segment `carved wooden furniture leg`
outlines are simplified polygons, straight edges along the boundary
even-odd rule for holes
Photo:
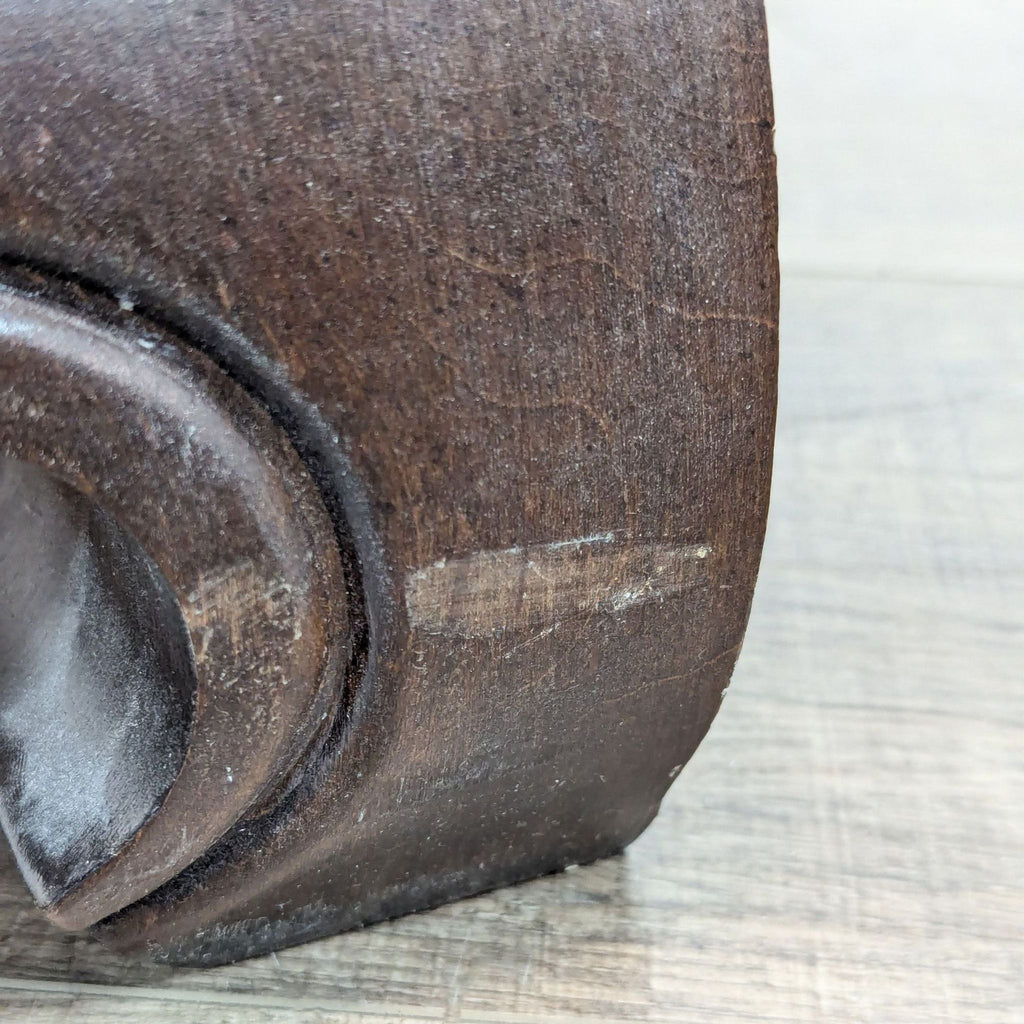
[[[215,964],[389,917],[618,852],[642,830],[713,719],[740,647],[756,573],[768,500],[777,348],[776,200],[766,39],[759,0],[576,4],[463,0],[286,4],[249,0],[158,6],[10,0],[0,23],[0,814],[32,894],[55,923],[178,963]]]

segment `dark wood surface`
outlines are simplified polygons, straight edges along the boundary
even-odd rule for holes
[[[736,674],[710,733],[670,791],[655,822],[622,857],[233,966],[200,972],[131,963],[89,940],[56,933],[29,907],[13,864],[0,873],[0,1000],[11,1023],[157,1021],[211,1024],[346,1024],[367,1021],[539,1024],[543,1022],[876,1022],[880,1024],[1018,1024],[1024,1002],[1022,934],[1024,825],[1019,797],[1024,784],[1021,601],[1024,596],[1024,447],[1008,441],[1024,430],[1024,288],[827,280],[789,276],[783,304],[784,351],[773,510],[750,628]]]
[[[353,643],[318,745],[292,767],[270,759],[261,796],[292,780],[269,804],[234,786],[229,763],[190,804],[177,784],[138,836],[161,831],[156,855],[135,838],[59,903],[53,917],[79,927],[140,895],[127,876],[151,887],[209,843],[192,865],[97,927],[104,940],[178,962],[213,964],[409,912],[619,852],[644,829],[716,714],[744,633],[766,519],[775,407],[778,290],[773,125],[763,14],[759,0],[719,0],[703,5],[527,2],[278,3],[274,0],[220,0],[200,6],[96,5],[12,2],[0,24],[2,167],[0,246],[6,282],[63,302],[118,337],[152,323],[174,353],[198,348],[271,414],[317,483],[340,538]],[[218,545],[236,529],[182,473],[166,480],[175,522],[227,557],[242,608],[262,600],[262,578],[245,594],[245,545]],[[293,683],[273,644],[241,628],[231,633],[239,663],[279,696]],[[59,451],[103,502],[102,467],[81,457],[68,415]],[[22,437],[13,413],[6,453],[50,465],[37,424]],[[219,715],[226,745],[258,752],[262,729]],[[112,465],[145,463],[148,448],[127,431]],[[140,491],[133,523],[160,522],[161,496]],[[196,630],[197,716],[205,707],[203,638]],[[60,334],[42,310],[38,335]],[[184,607],[192,590],[170,579]],[[276,704],[263,717],[284,726]]]
[[[126,587],[129,578],[109,544],[111,529],[90,541],[68,520],[66,499],[47,501],[45,491],[8,482],[9,513],[0,524],[0,545],[4,550],[2,684],[4,822],[38,900],[63,927],[85,928],[153,890],[196,860],[239,819],[273,803],[297,761],[325,731],[324,722],[340,699],[339,679],[350,648],[343,577],[334,531],[316,486],[282,430],[248,394],[194,349],[174,344],[158,332],[128,333],[67,313],[60,305],[4,288],[0,290],[0,448],[14,467],[72,489],[141,548],[134,582],[153,572],[172,607],[150,624],[134,622],[129,640],[140,649],[173,644],[160,677],[146,673],[111,690],[109,678],[86,667],[90,657],[110,658],[109,637],[89,629],[94,620],[113,626],[112,603],[146,605],[151,586],[130,595],[101,586],[82,592],[82,553]],[[153,710],[153,692],[165,692],[179,707],[170,742],[146,753],[117,749],[132,716]],[[37,535],[51,531],[65,522],[77,539],[69,565],[60,565],[60,550],[40,556]],[[69,799],[89,815],[74,824],[65,807]]]
[[[720,715],[647,832],[620,858],[234,966],[203,972],[134,965],[88,940],[59,934],[32,911],[13,863],[0,872],[0,1005],[11,1024],[153,1020],[211,1024],[346,1024],[357,1021],[549,1022],[596,1021],[1019,1024],[1024,998],[1021,922],[1024,904],[1022,633],[1024,430],[1024,287],[1022,153],[1012,111],[994,97],[1021,95],[1020,11],[1005,4],[933,2],[925,19],[917,6],[873,0],[842,6],[805,0],[770,0],[768,7],[779,123],[783,273],[781,397],[773,506],[759,588],[743,653]]]

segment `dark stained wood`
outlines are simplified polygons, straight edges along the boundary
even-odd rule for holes
[[[28,753],[34,744],[55,746],[80,779],[79,801],[94,796],[114,819],[128,811],[107,773],[117,756],[95,752],[96,765],[74,764],[66,725],[37,735],[3,729],[9,743],[3,783],[11,796],[4,809],[35,893],[59,924],[83,928],[151,891],[196,859],[245,813],[261,806],[325,727],[325,719],[341,702],[339,680],[348,648],[344,585],[333,530],[311,480],[281,431],[246,393],[192,349],[162,347],[159,335],[131,337],[86,322],[39,301],[0,290],[0,452],[87,494],[137,541],[169,585],[186,627],[181,662],[194,663],[195,681],[187,684],[186,749],[149,805],[132,798],[134,817],[119,828],[120,840],[96,850],[91,828],[61,843],[57,835],[70,827],[56,791],[52,810],[45,812],[46,791],[69,785]],[[78,644],[94,646],[110,642],[104,635],[87,641],[84,628],[92,618],[111,619],[102,586],[83,598],[79,584],[51,595],[48,567],[30,553],[25,539],[11,533],[12,515],[0,535],[8,549],[8,577],[23,580],[19,591],[4,590],[8,602],[32,590],[27,574],[38,573],[40,602],[66,621]],[[4,703],[24,705],[33,686],[41,703],[57,702],[70,720],[86,714],[84,681],[51,679],[90,652],[56,650],[56,664],[5,656]],[[136,700],[151,701],[125,688],[105,694],[109,679],[93,683],[103,695],[93,728],[115,731]],[[24,627],[39,629],[38,647],[61,644],[61,633],[42,615]],[[34,837],[16,822],[45,817]],[[99,775],[93,787],[85,785],[90,769]],[[36,529],[53,529],[35,513]],[[54,859],[66,844],[71,858]]]
[[[66,349],[0,380],[3,396],[30,384],[55,404],[43,430],[12,410],[4,422],[3,453],[21,458],[66,438],[58,463],[79,466],[76,487],[118,497],[106,506],[167,576],[188,623],[189,591],[175,564],[238,574],[280,552],[264,527],[304,532],[315,554],[308,581],[332,612],[306,608],[298,643],[308,660],[293,670],[281,660],[282,613],[260,617],[254,583],[231,591],[248,626],[223,651],[245,686],[209,741],[246,748],[255,764],[247,797],[189,797],[181,774],[146,828],[194,819],[205,829],[156,880],[125,850],[78,883],[77,906],[55,904],[56,919],[76,928],[122,905],[96,928],[106,941],[180,963],[218,963],[439,903],[619,851],[645,827],[714,716],[743,636],[764,531],[775,407],[777,289],[772,118],[762,11],[758,2],[654,5],[522,3],[212,3],[188,8],[51,3],[13,3],[0,24],[0,233],[8,307]],[[233,456],[204,463],[128,429],[107,444],[108,459],[85,466],[80,378],[68,360],[99,358],[104,345],[127,360],[103,422],[148,415],[181,372],[282,479],[279,512],[249,494]],[[283,724],[281,757],[270,752],[268,707],[313,708],[283,691],[320,685],[314,652],[333,673],[324,735]],[[128,363],[154,361],[170,382],[149,387]],[[16,363],[32,346],[6,326],[3,335]],[[210,655],[191,630],[199,689]],[[130,343],[158,336],[157,354]]]

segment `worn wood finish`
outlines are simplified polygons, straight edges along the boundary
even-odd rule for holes
[[[344,1024],[380,1021],[534,1024],[623,1021],[831,1024],[1018,1024],[1024,1005],[1024,814],[1019,796],[1024,786],[1024,627],[1024,445],[1024,289],[820,280],[790,276],[783,300],[784,351],[772,516],[744,654],[712,730],[664,801],[657,820],[620,858],[213,971],[176,970],[123,959],[84,937],[58,933],[28,906],[13,863],[0,871],[0,1003],[10,1024],[128,1023],[140,1020],[218,1024]]]
[[[38,306],[65,303],[99,331],[161,331],[173,351],[200,350],[286,430],[333,519],[347,592],[352,656],[335,689],[348,694],[323,743],[292,774],[274,763],[266,788],[287,775],[296,785],[223,836],[167,884],[97,926],[104,940],[174,961],[213,964],[414,910],[617,852],[643,830],[715,715],[743,635],[765,526],[775,399],[777,289],[772,118],[762,6],[755,0],[687,4],[431,3],[216,1],[197,8],[46,2],[9,3],[0,27],[1,243],[7,283]],[[160,496],[146,492],[139,511],[159,512]]]
[[[772,0],[768,4],[783,199],[783,353],[773,505],[760,581],[742,658],[713,729],[664,801],[657,820],[620,858],[214,971],[173,970],[122,960],[92,941],[50,929],[30,907],[13,863],[0,870],[0,1019],[17,1024],[154,1020],[211,1024],[347,1024],[351,1021],[563,1022],[602,1021],[1020,1024],[1024,995],[1021,931],[1024,853],[1022,708],[1024,437],[1024,289],[962,286],[964,280],[1021,280],[1022,134],[997,96],[1020,96],[1020,6],[932,0],[925,19],[916,5],[867,0],[854,5]]]
[[[89,926],[157,888],[199,857],[243,816],[262,812],[344,703],[340,683],[349,648],[344,585],[334,532],[314,484],[284,434],[249,396],[195,350],[172,345],[157,332],[143,337],[96,326],[48,303],[3,289],[0,293],[0,454],[86,494],[140,545],[176,603],[183,627],[172,685],[184,674],[183,713],[176,729],[188,733],[165,775],[159,750],[122,765],[123,751],[108,749],[100,734],[118,735],[122,717],[149,703],[163,682],[108,692],[103,678],[86,688],[75,674],[88,649],[60,650],[68,630],[80,644],[88,621],[111,618],[102,587],[83,600],[77,583],[51,594],[52,565],[40,562],[21,537],[10,534],[19,510],[12,503],[0,528],[7,572],[0,589],[14,625],[3,644],[3,820],[35,896],[57,923],[74,928]],[[136,640],[143,647],[165,640],[167,614]],[[82,808],[96,800],[91,816],[74,827],[68,819],[67,798]],[[17,601],[45,594],[32,618],[18,622]],[[21,530],[52,529],[36,507]],[[40,714],[23,722],[25,707],[38,707]],[[163,782],[154,788],[147,777],[156,770]],[[101,561],[110,541],[95,548]],[[83,721],[90,731],[72,738]]]

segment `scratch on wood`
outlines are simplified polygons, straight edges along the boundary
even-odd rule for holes
[[[570,540],[478,552],[461,558],[445,560],[409,573],[404,591],[411,626],[425,632],[461,636],[488,636],[504,630],[534,629],[552,625],[568,617],[601,611],[620,612],[637,605],[673,598],[703,579],[711,548],[701,543],[679,547],[624,542],[610,532]]]

